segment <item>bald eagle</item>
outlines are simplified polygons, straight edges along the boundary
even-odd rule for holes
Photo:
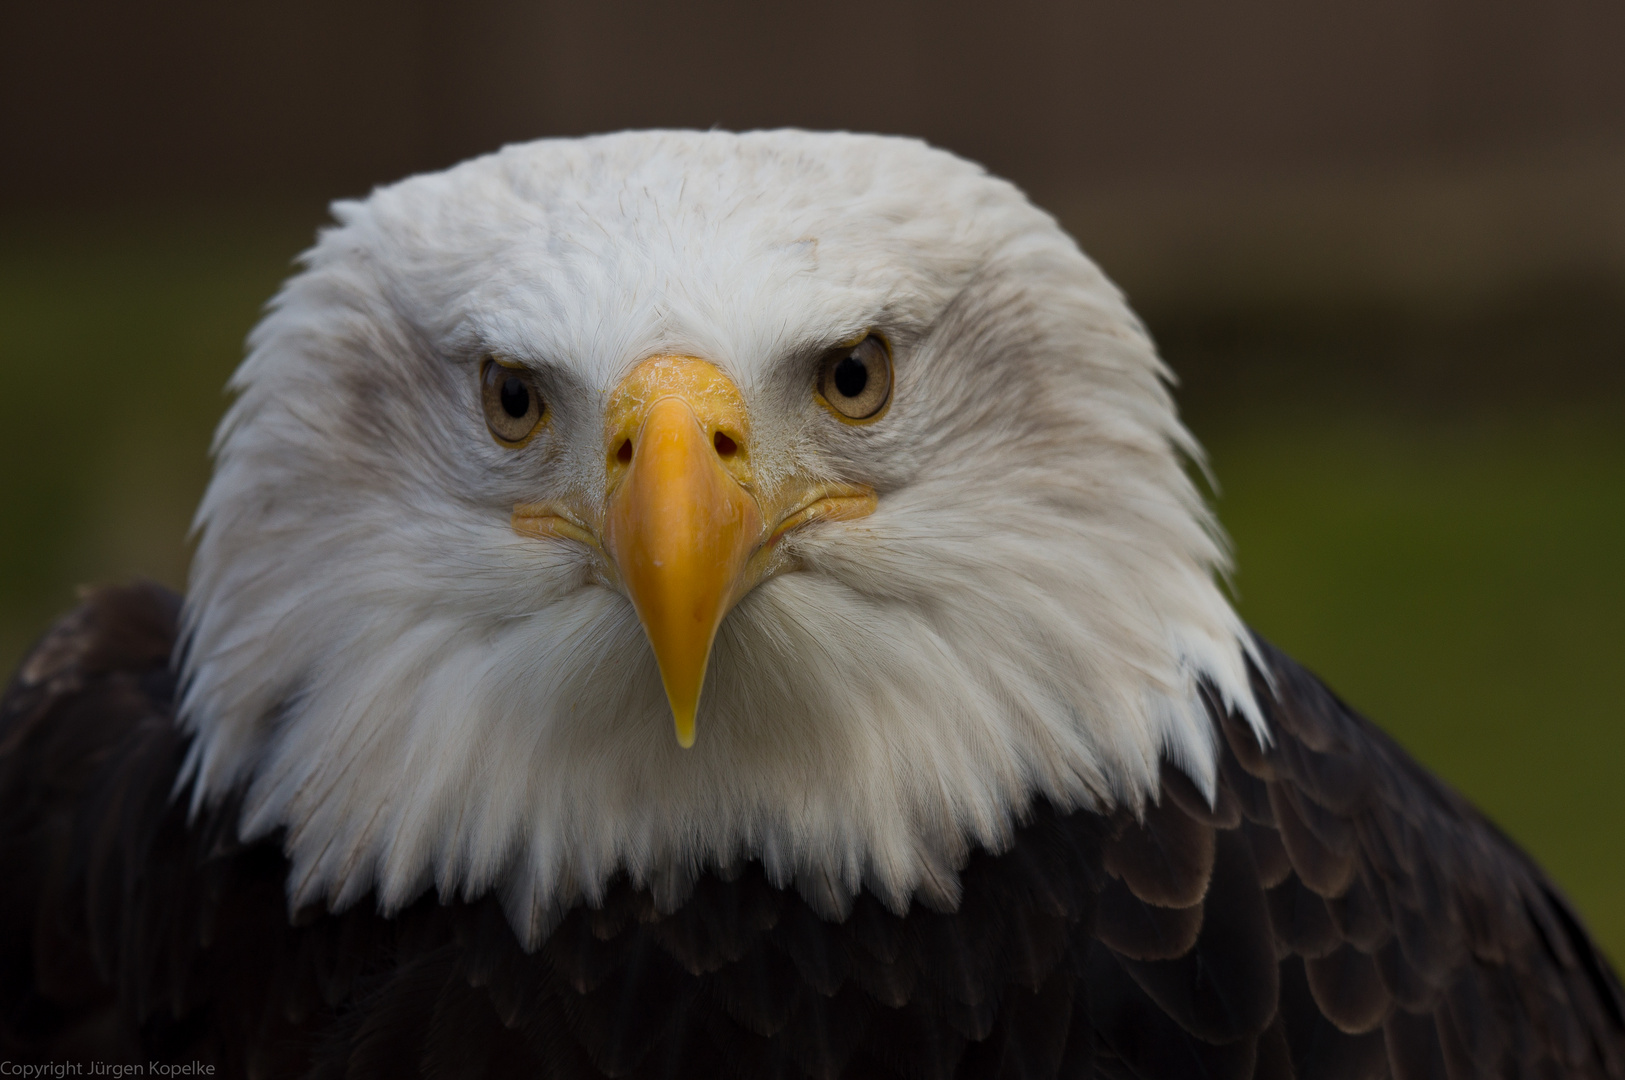
[[[0,1029],[10,1067],[97,1063],[169,1075],[365,1077],[1625,1077],[1621,984],[1556,886],[1486,820],[1304,670],[1243,627],[1220,588],[1226,543],[1186,468],[1201,452],[1175,414],[1167,372],[1121,295],[1051,219],[982,168],[912,140],[837,134],[643,132],[522,145],[344,203],[253,334],[219,435],[185,602],[154,585],[93,591],[24,661],[0,705]]]

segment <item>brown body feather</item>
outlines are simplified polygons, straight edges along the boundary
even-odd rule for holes
[[[1161,800],[1142,818],[1036,808],[1007,853],[972,857],[958,911],[892,914],[865,894],[842,923],[823,922],[794,892],[773,888],[754,864],[703,878],[678,912],[660,915],[647,894],[621,883],[601,908],[572,911],[534,954],[522,952],[495,902],[439,904],[430,896],[390,919],[366,903],[289,922],[278,846],[237,843],[231,806],[189,821],[172,794],[186,739],[174,726],[170,665],[179,600],[156,587],[102,590],[56,627],[24,663],[0,704],[0,1037],[10,1061],[209,1062],[221,1076],[1196,1077],[1625,1077],[1625,1020],[1619,983],[1566,901],[1533,863],[1463,801],[1285,656],[1261,645],[1274,688],[1255,680],[1276,741],[1262,750],[1243,724],[1213,708],[1222,735],[1220,792],[1212,806],[1179,771],[1164,767]]]

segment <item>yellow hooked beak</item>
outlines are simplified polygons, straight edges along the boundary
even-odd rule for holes
[[[756,499],[746,487],[750,476],[741,461],[730,471],[728,457],[738,459],[747,440],[745,411],[737,390],[716,367],[699,361],[661,359],[636,371],[623,399],[611,403],[611,427],[622,436],[614,461],[625,469],[608,500],[604,538],[655,653],[674,718],[678,742],[685,748],[694,744],[696,712],[711,647],[722,618],[744,592],[743,567],[761,540],[762,516]]]
[[[724,617],[750,589],[785,566],[774,557],[776,540],[792,529],[817,519],[861,517],[877,505],[873,489],[842,484],[790,482],[763,499],[753,470],[748,412],[737,386],[713,364],[692,357],[658,356],[641,362],[611,394],[606,414],[607,484],[600,529],[603,548],[632,602],[655,654],[681,746],[691,748],[695,739],[695,720],[713,641]],[[562,536],[594,543],[586,516],[557,503],[517,505],[512,519],[515,530],[530,535]]]

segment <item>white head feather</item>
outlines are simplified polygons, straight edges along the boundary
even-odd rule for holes
[[[621,871],[673,905],[698,871],[750,856],[832,914],[865,886],[893,905],[955,902],[958,869],[973,846],[1001,847],[1035,796],[1067,806],[1137,805],[1156,791],[1159,756],[1168,755],[1211,791],[1216,750],[1197,686],[1204,678],[1263,731],[1246,683],[1244,630],[1214,581],[1225,560],[1222,537],[1182,465],[1199,451],[1176,417],[1160,360],[1119,293],[1046,214],[978,167],[909,139],[792,132],[650,132],[524,144],[345,203],[252,336],[218,440],[189,594],[183,723],[195,736],[185,776],[197,807],[241,790],[245,838],[286,828],[290,902],[347,905],[374,888],[387,910],[435,885],[443,895],[500,891],[522,937],[534,944],[563,907],[594,898]],[[692,751],[677,747],[654,658],[628,597],[597,582],[576,547],[517,535],[508,523],[515,502],[603,490],[605,394],[641,359],[662,352],[706,357],[736,381],[750,410],[756,467],[871,484],[881,495],[872,517],[809,527],[793,537],[803,569],[766,580],[728,615],[716,643]],[[885,333],[895,352],[895,402],[882,422],[861,429],[836,422],[812,401],[812,357],[870,328]],[[553,422],[522,451],[499,447],[484,430],[477,383],[479,357],[494,352],[533,368],[552,409]]]

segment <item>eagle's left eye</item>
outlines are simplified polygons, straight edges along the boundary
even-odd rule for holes
[[[883,339],[875,334],[870,334],[856,344],[833,350],[825,356],[818,373],[816,388],[818,397],[837,417],[848,423],[861,424],[878,420],[890,402],[892,379],[890,351]]]
[[[500,444],[512,447],[524,445],[540,425],[545,413],[545,402],[539,393],[529,372],[520,367],[504,363],[489,357],[483,363],[481,373],[482,404],[488,428]]]

